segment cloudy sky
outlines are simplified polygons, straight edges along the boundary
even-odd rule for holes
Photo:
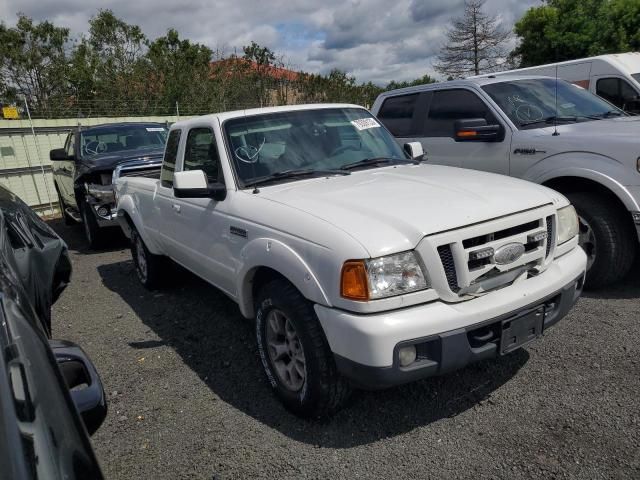
[[[152,39],[164,34],[168,28],[176,28],[183,37],[229,52],[253,40],[286,56],[293,67],[305,71],[326,73],[333,68],[345,70],[360,80],[384,84],[391,80],[406,80],[420,77],[426,73],[433,74],[432,63],[443,42],[443,34],[449,19],[462,13],[464,0],[215,0],[54,0],[1,0],[0,5],[0,20],[10,25],[15,23],[17,13],[22,12],[37,20],[47,20],[70,28],[73,36],[87,31],[87,20],[101,8],[109,8],[126,22],[140,25],[147,36]],[[488,12],[499,17],[506,28],[511,29],[514,23],[529,7],[539,4],[541,0],[487,0],[485,7]]]

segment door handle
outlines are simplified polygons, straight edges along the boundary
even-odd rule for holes
[[[173,204],[172,206],[173,210],[177,213],[180,213],[181,209],[181,206],[177,204]]]

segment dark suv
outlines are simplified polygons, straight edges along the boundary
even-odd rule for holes
[[[116,178],[133,173],[137,175],[159,172],[167,133],[166,125],[157,123],[115,123],[84,127],[77,127],[68,134],[63,148],[51,150],[50,157],[52,164],[55,187],[66,223],[83,223],[86,237],[91,248],[99,247],[103,242],[102,227],[118,227],[115,216],[115,202],[113,185]]]

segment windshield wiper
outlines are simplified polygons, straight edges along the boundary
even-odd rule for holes
[[[569,121],[567,122],[574,121],[574,122],[578,120],[578,116],[553,116],[549,116],[541,119],[525,122],[520,124],[521,127],[527,126],[540,123],[545,123],[550,124],[556,121],[560,122]]]
[[[419,160],[402,159],[397,158],[385,157],[376,157],[374,158],[369,158],[346,164],[341,167],[341,170],[346,171],[363,167],[375,166],[400,162],[401,163],[412,163],[416,164],[419,163]]]
[[[285,179],[308,176],[344,175],[349,175],[349,172],[339,169],[311,169],[292,169],[280,171],[275,173],[257,178],[249,182],[244,183],[244,187],[249,187],[280,180]]]
[[[609,110],[609,111],[598,114],[590,117],[602,119],[603,118],[609,118],[615,116],[615,117],[622,116],[623,116],[623,113],[617,110]]]

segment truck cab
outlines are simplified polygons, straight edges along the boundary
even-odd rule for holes
[[[548,186],[566,195],[578,211],[580,218],[580,244],[589,256],[587,286],[597,287],[612,283],[624,277],[633,264],[640,238],[640,152],[636,141],[640,132],[640,118],[626,115],[622,110],[580,87],[554,78],[533,76],[496,75],[419,86],[382,93],[375,102],[372,111],[390,130],[400,143],[418,141],[427,153],[429,163],[440,164],[509,175]]]

